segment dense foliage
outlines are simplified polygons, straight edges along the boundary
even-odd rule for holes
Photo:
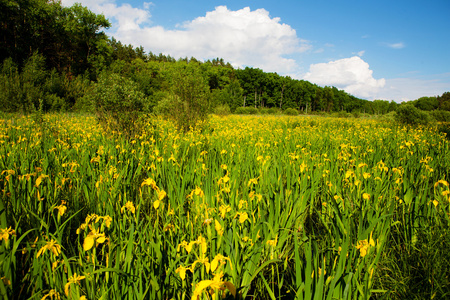
[[[143,112],[153,112],[157,105],[182,111],[189,111],[186,98],[181,101],[173,86],[174,78],[183,78],[186,68],[195,73],[196,82],[190,82],[191,88],[202,89],[201,98],[198,102],[206,107],[195,110],[199,113],[214,112],[216,107],[226,105],[233,114],[238,107],[253,107],[264,113],[266,108],[295,109],[301,113],[342,111],[356,113],[385,114],[396,110],[398,103],[381,100],[370,101],[359,99],[335,87],[321,87],[303,80],[298,80],[254,68],[236,69],[229,64],[218,58],[211,61],[201,62],[193,58],[181,58],[177,60],[172,57],[160,54],[146,53],[142,47],[135,48],[109,37],[102,31],[111,25],[103,15],[97,15],[77,3],[71,7],[63,7],[58,1],[38,0],[1,0],[0,5],[0,60],[1,64],[0,85],[0,106],[2,111],[30,113],[38,109],[41,100],[45,111],[68,111],[77,110],[88,111],[96,105],[89,101],[95,98],[95,89],[90,88],[99,80],[100,74],[109,74],[113,79],[116,74],[134,82],[138,93],[142,93],[145,100]],[[427,111],[450,110],[450,92],[438,97],[423,97],[413,102],[414,107]],[[196,83],[200,87],[192,87]],[[191,121],[196,118],[188,117]]]
[[[186,134],[179,131],[171,123],[159,118],[144,125],[141,133],[130,139],[121,134],[104,131],[91,116],[67,114],[36,114],[29,116],[5,115],[0,122],[0,295],[9,299],[124,299],[196,299],[196,295],[212,292],[239,295],[246,299],[382,299],[446,299],[450,294],[448,262],[450,258],[450,208],[449,169],[450,141],[434,128],[414,128],[366,119],[344,119],[295,116],[245,116],[211,117],[209,131],[193,130]]]

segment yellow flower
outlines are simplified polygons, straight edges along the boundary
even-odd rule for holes
[[[36,187],[40,187],[39,186],[43,179],[49,177],[48,175],[42,174],[36,179],[36,184],[35,182]]]
[[[181,247],[187,248],[185,247],[189,244],[185,241],[183,241],[179,244],[178,244],[177,248],[177,252],[179,252]]]
[[[449,183],[447,181],[443,180],[439,180],[435,183],[434,187],[436,187],[440,184],[444,184],[443,185],[448,187],[449,185]]]
[[[11,227],[7,228],[4,228],[6,229],[0,228],[0,241],[5,240],[5,242],[8,242],[10,234],[12,237],[12,235],[16,236],[16,233],[14,229],[11,229]]]
[[[45,300],[47,297],[51,299],[60,299],[60,295],[59,294],[56,290],[52,289],[47,293],[49,294],[44,295],[44,297],[40,299],[43,300]]]
[[[248,218],[248,216],[247,212],[243,212],[243,213],[238,212],[235,217],[239,216],[239,221],[241,224],[245,222]]]
[[[160,202],[160,200],[155,200],[153,204],[154,209],[158,209],[160,205],[161,200]]]
[[[231,207],[228,205],[222,205],[219,207],[219,211],[222,219],[225,218],[226,213],[231,211]]]
[[[180,278],[183,280],[185,280],[186,274],[186,270],[187,272],[188,268],[186,268],[180,265],[175,271],[175,272],[179,274]]]
[[[159,202],[160,201],[166,197],[167,193],[163,190],[159,190],[157,193],[158,197]]]
[[[59,255],[61,252],[61,246],[54,240],[52,239],[44,245],[38,252],[36,258],[37,258],[42,254],[44,254],[47,250],[52,252],[55,256],[59,256]]]
[[[65,285],[65,288],[64,288],[66,296],[70,297],[69,296],[69,288],[71,284],[76,284],[80,285],[80,281],[86,278],[84,277],[86,276],[77,276],[77,275],[75,272],[72,277],[69,277],[68,281]]]
[[[224,184],[228,182],[230,178],[229,179],[228,172],[227,174],[218,180],[218,185]]]
[[[271,246],[275,247],[277,246],[278,236],[276,236],[275,239],[269,240],[266,242],[266,244]]]
[[[345,174],[345,178],[347,179],[348,178],[353,174],[354,174],[352,170],[347,170]]]
[[[125,210],[129,210],[131,213],[135,214],[135,208],[134,204],[130,201],[126,201],[128,202],[121,208],[121,213],[124,213]]]
[[[194,244],[197,244],[197,241],[191,241],[190,243],[185,246],[186,251],[189,253],[191,252],[189,251],[191,251]]]
[[[220,236],[222,236],[224,232],[224,230],[219,221],[217,220],[215,220],[215,228],[217,232]]]
[[[375,242],[372,237],[372,233],[371,232],[369,240],[367,239],[358,241],[358,245],[354,246],[360,251],[360,255],[361,257],[365,257],[367,254],[370,246],[375,246]]]
[[[258,179],[257,178],[253,178],[248,181],[248,186],[249,186],[253,184],[253,185],[257,185],[258,183]]]
[[[209,225],[212,221],[213,219],[212,218],[208,218],[207,220],[206,218],[202,225]]]
[[[111,218],[108,214],[107,216],[104,216],[103,219],[107,228],[109,228],[112,222],[112,216]]]
[[[370,194],[366,193],[362,193],[364,194],[362,196],[364,200],[369,200],[370,198]]]
[[[228,259],[231,269],[232,269],[231,261],[229,257],[226,257],[219,253],[219,254],[216,255],[211,263],[211,271],[214,272],[218,267],[220,262],[220,265],[224,265]]]
[[[67,201],[62,200],[61,205],[55,207],[54,209],[58,209],[58,212],[59,216],[63,216],[63,215],[66,211],[67,210],[67,206],[65,206],[66,202]]]
[[[149,186],[156,190],[157,188],[158,190],[158,188],[155,181],[151,178],[146,178],[148,179],[145,179],[141,185],[141,187],[147,185],[145,186]]]
[[[222,291],[223,291],[223,298],[225,295],[225,290],[228,289],[235,298],[236,294],[236,289],[234,285],[230,282],[226,282],[222,281],[223,273],[219,273],[214,276],[213,280],[204,280],[198,283],[195,288],[192,298],[193,299],[199,299],[199,297],[202,293],[202,292],[208,288],[212,289],[212,292],[217,291],[215,290]]]
[[[206,272],[209,273],[211,264],[210,265],[208,257],[201,259],[197,259],[191,266],[190,270],[192,271],[190,272],[194,272],[196,264],[198,263],[203,264],[206,268]]]
[[[106,241],[106,237],[104,233],[99,233],[95,228],[91,228],[91,231],[85,239],[83,245],[83,249],[86,251],[90,250],[96,243],[99,244],[103,243]]]
[[[203,255],[205,255],[207,251],[207,246],[206,239],[204,237],[200,236],[199,236],[197,241],[199,242],[197,243],[201,245],[201,250]]]

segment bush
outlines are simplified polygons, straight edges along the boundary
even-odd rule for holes
[[[350,114],[345,111],[339,111],[338,113],[338,117],[341,118],[348,118],[352,115]]]
[[[431,121],[431,117],[425,112],[418,109],[414,106],[410,104],[406,104],[404,105],[400,105],[397,109],[395,117],[396,121],[402,124],[407,125],[427,125]]]
[[[247,107],[246,110],[247,110],[247,114],[254,115],[258,114],[258,109],[254,107]]]
[[[268,114],[269,109],[264,107],[265,108],[260,108],[259,110],[259,114],[264,115]]]
[[[214,114],[218,115],[219,116],[226,116],[230,114],[231,113],[230,108],[227,104],[217,106],[214,110]]]
[[[353,117],[356,118],[360,118],[361,115],[359,111],[356,110],[352,112]]]
[[[246,108],[244,107],[237,107],[235,111],[235,114],[246,114]]]
[[[278,114],[280,113],[280,109],[279,109],[275,107],[272,107],[268,109],[268,114],[275,115],[273,114]]]
[[[436,110],[428,113],[437,121],[440,122],[450,122],[450,111]]]
[[[238,107],[237,109],[236,107],[235,114],[253,115],[257,114],[259,110],[254,107]]]
[[[285,115],[294,116],[298,115],[298,111],[296,109],[292,108],[286,108],[288,109],[284,110],[284,113]]]
[[[141,129],[140,114],[143,110],[146,99],[144,94],[138,90],[137,84],[133,81],[116,74],[102,73],[88,96],[96,112],[98,121],[106,131],[115,131],[120,132],[129,138],[140,133]]]

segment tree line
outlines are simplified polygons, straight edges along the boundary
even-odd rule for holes
[[[146,53],[143,47],[134,47],[108,37],[103,31],[112,25],[103,15],[96,14],[79,4],[66,8],[57,0],[0,0],[0,105],[2,111],[28,113],[40,108],[46,111],[94,110],[95,92],[102,89],[98,86],[108,84],[107,78],[120,78],[112,81],[117,85],[127,85],[125,90],[133,89],[139,96],[139,106],[144,111],[163,110],[173,106],[174,94],[183,90],[178,83],[180,76],[196,76],[195,80],[184,80],[184,84],[195,84],[200,94],[190,96],[195,97],[201,96],[205,112],[213,112],[216,107],[226,106],[234,113],[238,107],[293,109],[307,113],[320,111],[325,112],[339,111],[384,114],[396,110],[399,104],[393,101],[380,100],[370,101],[358,98],[334,87],[321,87],[315,84],[255,68],[237,69],[220,58],[204,61],[193,58],[174,58],[169,55]],[[436,97],[423,97],[410,103],[422,110],[450,110],[449,93]]]

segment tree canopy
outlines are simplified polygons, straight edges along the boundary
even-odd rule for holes
[[[145,100],[144,108],[151,111],[173,91],[173,78],[182,77],[187,67],[197,78],[195,82],[203,84],[206,109],[210,112],[216,107],[226,105],[233,112],[239,107],[293,109],[307,113],[314,111],[330,112],[335,111],[351,112],[356,111],[377,114],[383,114],[395,110],[398,105],[393,101],[380,100],[370,101],[358,98],[334,87],[327,86],[322,87],[304,80],[299,80],[254,68],[237,69],[220,57],[202,62],[193,57],[175,59],[169,55],[148,53],[143,48],[123,44],[112,37],[108,37],[103,31],[112,25],[102,14],[96,14],[79,4],[68,7],[62,6],[60,2],[55,0],[0,0],[0,98],[2,110],[28,112],[38,108],[41,101],[45,110],[67,110],[76,109],[89,110],[93,105],[85,99],[91,99],[93,87],[101,74],[117,74],[133,83]],[[422,110],[450,110],[450,92],[437,97],[423,97],[412,102],[414,106]]]

